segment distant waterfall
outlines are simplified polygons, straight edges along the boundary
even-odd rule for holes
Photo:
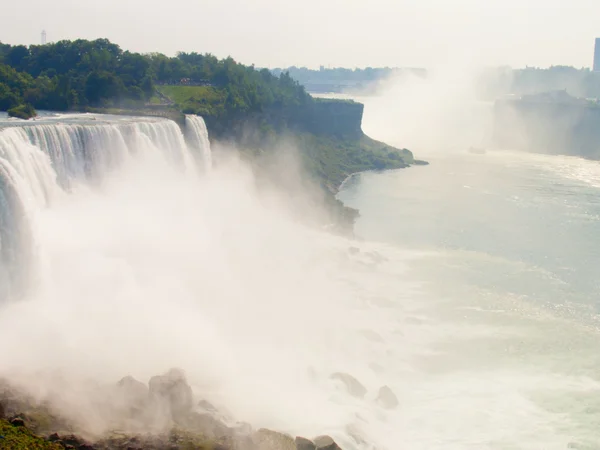
[[[172,120],[148,120],[115,119],[112,123],[99,118],[98,123],[85,118],[83,123],[43,121],[22,126],[20,122],[6,126],[0,125],[0,300],[19,295],[31,282],[30,278],[35,260],[35,245],[32,232],[32,219],[36,211],[49,205],[55,195],[70,189],[74,183],[86,183],[99,181],[107,173],[139,155],[147,154],[161,158],[184,171],[195,172],[195,162],[179,127]],[[187,118],[197,146],[209,159],[210,150],[206,128],[201,117]]]
[[[210,170],[212,166],[212,157],[207,128],[204,120],[202,117],[194,115],[186,115],[185,119],[186,129],[186,138],[189,145],[200,154],[205,170]]]

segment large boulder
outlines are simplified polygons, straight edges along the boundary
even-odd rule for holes
[[[168,409],[173,419],[191,412],[193,404],[193,399],[192,390],[186,380],[184,372],[182,370],[174,368],[165,374],[160,376],[155,376],[150,379],[149,388],[150,400],[164,408]]]
[[[377,399],[376,400],[380,405],[387,409],[391,409],[396,408],[399,404],[398,398],[391,389],[387,386],[382,386],[379,390]]]
[[[118,401],[123,403],[124,405],[135,408],[144,406],[148,399],[149,393],[148,387],[143,383],[130,376],[126,376],[117,382],[116,394],[118,395]]]
[[[260,429],[253,434],[252,439],[258,450],[296,450],[296,444],[293,437],[285,434],[266,429]]]
[[[349,374],[341,372],[333,373],[330,378],[341,381],[345,386],[348,392],[353,396],[359,398],[363,398],[367,392],[367,390],[356,378]]]
[[[319,436],[313,440],[317,450],[342,450],[337,444],[330,436],[323,435]]]

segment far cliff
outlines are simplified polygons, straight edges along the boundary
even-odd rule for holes
[[[497,147],[541,153],[570,155],[593,159],[600,159],[600,104],[596,101],[571,96],[564,90],[497,100],[494,106],[494,142]]]

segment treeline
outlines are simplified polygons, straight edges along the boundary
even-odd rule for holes
[[[357,68],[353,69],[343,68],[326,68],[322,67],[318,70],[309,69],[305,67],[300,67],[292,66],[284,69],[280,68],[272,69],[272,73],[277,76],[283,73],[287,73],[302,84],[323,83],[360,83],[376,81],[384,79],[393,75],[410,74],[421,76],[425,76],[427,72],[423,69],[395,68],[386,67],[380,68],[375,68],[369,67],[362,69]]]
[[[30,105],[38,109],[59,110],[84,110],[88,107],[137,107],[156,99],[156,84],[208,84],[218,89],[225,99],[224,113],[258,111],[273,105],[289,105],[300,104],[310,101],[310,97],[299,84],[286,73],[276,76],[266,69],[258,71],[252,66],[242,65],[230,58],[220,60],[211,54],[179,53],[175,58],[159,54],[142,54],[124,51],[117,45],[105,39],[64,41],[46,45],[14,46],[0,43],[0,111]]]
[[[552,91],[566,90],[571,96],[583,98],[600,98],[600,73],[594,72],[587,68],[578,69],[570,66],[553,66],[549,68],[542,68],[528,67],[524,69],[498,68],[490,69],[481,74],[478,80],[479,93],[482,98],[492,100],[500,96],[508,94],[520,95],[529,95]]]

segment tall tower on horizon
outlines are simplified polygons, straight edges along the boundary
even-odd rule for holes
[[[41,45],[45,45],[46,43],[46,31],[44,30],[42,30],[41,35]]]
[[[600,38],[596,38],[595,41],[594,61],[593,66],[593,71],[598,72],[600,72]]]

